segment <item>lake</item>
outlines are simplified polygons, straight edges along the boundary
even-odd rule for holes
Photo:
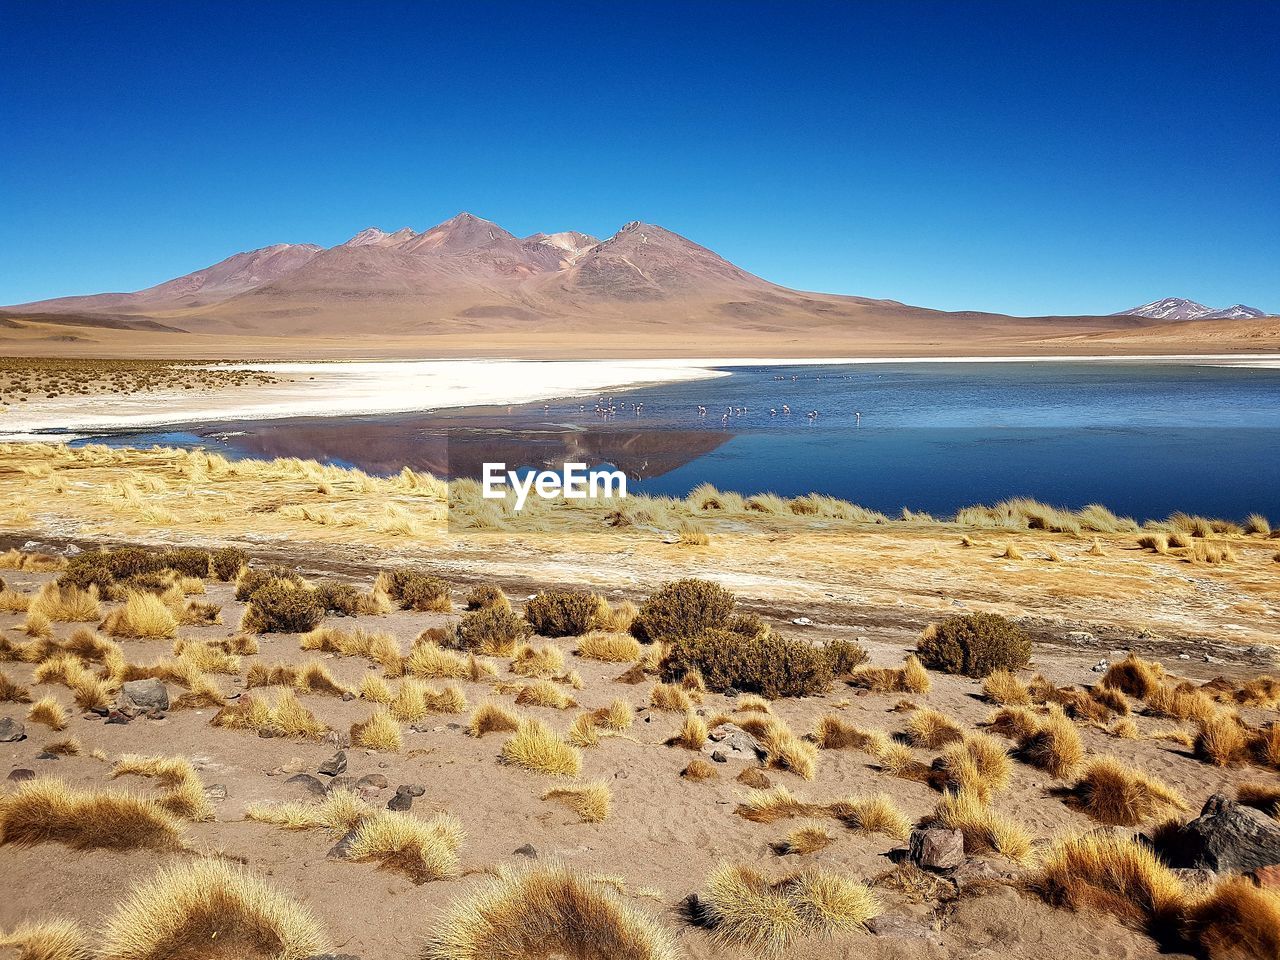
[[[906,362],[793,366],[777,364],[730,368],[728,376],[605,393],[596,398],[370,417],[303,418],[198,424],[85,438],[76,442],[209,447],[229,457],[298,456],[390,474],[406,465],[447,476],[479,476],[482,462],[541,467],[576,459],[626,470],[632,492],[683,495],[702,481],[745,493],[825,493],[893,514],[904,506],[944,516],[972,503],[1025,495],[1073,509],[1095,501],[1138,519],[1160,518],[1178,510],[1239,519],[1256,510],[1280,521],[1280,369],[1181,362],[1040,362]]]

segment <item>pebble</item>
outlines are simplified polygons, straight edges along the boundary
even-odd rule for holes
[[[345,752],[340,750],[321,765],[318,770],[319,773],[327,776],[334,777],[344,772],[347,768],[347,757]]]

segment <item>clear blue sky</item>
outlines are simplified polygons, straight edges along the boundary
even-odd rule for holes
[[[933,307],[1031,313],[1111,312],[1162,295],[1184,295],[1216,306],[1241,301],[1280,312],[1280,3],[1122,2],[780,3],[328,3],[0,1],[0,303],[146,286],[246,249],[284,240],[336,244],[366,225],[425,228],[465,208],[519,233],[575,228],[606,237],[631,218],[663,224],[774,281],[800,288],[887,297]]]

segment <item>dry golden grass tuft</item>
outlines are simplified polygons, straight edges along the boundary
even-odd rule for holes
[[[478,738],[492,732],[508,732],[517,730],[520,723],[519,714],[493,702],[486,702],[481,704],[473,711],[468,724],[468,731],[471,736]]]
[[[135,639],[170,639],[175,638],[179,624],[173,610],[159,597],[149,592],[135,592],[129,594],[121,606],[109,612],[102,624],[102,629],[111,636]]]
[[[757,714],[740,718],[740,726],[757,738],[765,753],[765,762],[768,767],[793,773],[806,780],[812,780],[816,774],[819,756],[818,749],[814,744],[795,735],[781,719],[772,715]]]
[[[579,639],[577,649],[578,655],[587,659],[613,663],[634,662],[639,661],[642,655],[642,649],[638,640],[626,633],[611,633],[597,632],[585,635]]]
[[[1194,741],[1193,750],[1197,757],[1215,766],[1224,767],[1242,762],[1247,758],[1249,742],[1246,731],[1237,717],[1224,713],[1218,713],[1199,724],[1199,729]]]
[[[30,703],[31,699],[29,689],[17,683],[4,672],[0,670],[0,702],[25,703]]]
[[[675,960],[680,955],[670,934],[649,916],[622,900],[617,891],[558,865],[533,867],[521,872],[502,870],[492,884],[449,908],[421,955],[422,960],[526,960],[533,957],[562,957],[566,960],[599,960],[606,957],[622,960]]]
[[[790,832],[786,838],[775,846],[775,851],[781,855],[804,855],[819,852],[834,843],[835,839],[822,824],[802,824]]]
[[[603,780],[585,784],[552,789],[543,794],[542,800],[555,800],[565,804],[576,813],[582,822],[591,823],[600,823],[608,818],[611,806],[611,794],[607,784]]]
[[[1113,757],[1104,756],[1092,761],[1072,789],[1072,793],[1082,809],[1093,819],[1108,825],[1125,826],[1139,826],[1159,817],[1165,817],[1174,812],[1186,809],[1186,803],[1176,790],[1158,779],[1130,767]]]
[[[870,833],[879,833],[896,840],[907,841],[913,824],[888,794],[881,793],[868,796],[857,796],[835,801],[827,807],[828,813],[850,828]]]
[[[521,643],[515,649],[511,667],[512,672],[520,676],[550,678],[563,673],[565,664],[564,651],[552,643],[537,644]]]
[[[559,739],[553,731],[537,718],[522,720],[515,734],[504,743],[499,756],[505,762],[519,766],[531,771],[551,776],[576,776],[581,773],[582,759],[580,752],[572,746]]]
[[[136,886],[107,921],[102,934],[101,956],[115,960],[169,960],[180,957],[234,957],[243,960],[301,960],[324,951],[327,939],[308,908],[275,891],[243,867],[220,860],[207,859],[162,869],[154,878]]]
[[[261,735],[315,739],[323,737],[329,730],[298,699],[291,688],[279,690],[273,705],[252,694],[245,694],[233,704],[218,711],[211,720],[212,725],[232,729],[254,730]]]
[[[1280,893],[1271,888],[1258,888],[1246,877],[1230,876],[1219,880],[1207,895],[1196,900],[1186,911],[1185,931],[1188,939],[1197,945],[1208,960],[1247,960],[1280,957]]]
[[[1011,671],[1002,668],[992,672],[983,682],[983,695],[992,702],[1004,706],[1030,706],[1032,701],[1028,688]]]
[[[76,738],[66,738],[45,744],[41,752],[57,756],[78,756],[84,751],[82,745]]]
[[[880,730],[866,731],[852,724],[846,723],[834,714],[828,714],[820,718],[813,739],[820,749],[843,749],[850,748],[862,750],[875,754],[882,750],[888,735]]]
[[[427,820],[403,812],[379,811],[359,821],[354,827],[355,833],[346,855],[348,859],[356,861],[371,860],[381,863],[384,867],[404,872],[417,884],[456,876],[458,869],[458,850],[466,837],[461,821],[452,814],[440,813]]]
[[[156,801],[160,806],[180,817],[193,821],[209,821],[213,819],[213,809],[204,792],[204,786],[192,763],[184,757],[146,756],[127,754],[119,757],[112,770],[112,778],[129,775],[135,775],[157,780],[165,793]]]
[[[1126,659],[1110,665],[1101,680],[1101,684],[1121,691],[1129,695],[1145,700],[1158,688],[1163,685],[1165,674],[1163,667],[1157,662],[1145,660],[1131,653]]]
[[[20,922],[10,934],[0,933],[0,948],[10,948],[18,951],[16,960],[93,960],[97,956],[93,940],[76,922],[65,919]]]
[[[379,675],[370,672],[364,675],[357,687],[357,693],[360,698],[368,701],[385,705],[391,702],[393,695],[387,682]]]
[[[403,746],[403,737],[401,729],[394,715],[385,708],[378,707],[367,720],[355,724],[351,727],[350,736],[352,745],[385,752],[398,752]]]
[[[907,732],[912,745],[919,748],[934,749],[962,740],[965,734],[964,728],[951,718],[942,713],[929,708],[922,708],[913,712],[907,724]]]
[[[1075,725],[1057,704],[1051,704],[1046,718],[1038,725],[1038,729],[1019,740],[1019,754],[1026,761],[1059,779],[1069,778],[1077,772],[1084,760],[1085,751],[1082,739]]]
[[[21,628],[24,634],[30,638],[49,641],[53,639],[53,631],[52,624],[48,617],[38,611],[34,611],[29,613]]]
[[[778,820],[819,815],[824,811],[823,805],[809,803],[801,800],[790,792],[785,786],[779,785],[771,788],[752,790],[735,809],[736,814],[749,821],[760,823],[771,823]]]
[[[403,659],[398,641],[389,634],[362,630],[346,631],[323,625],[299,636],[299,643],[302,650],[337,653],[342,656],[361,657],[377,663],[384,668],[388,676],[394,677],[402,674],[404,669]]]
[[[650,692],[650,704],[654,709],[671,712],[689,712],[693,707],[693,702],[689,695],[682,687],[668,683],[656,683]]]
[[[48,726],[55,731],[60,731],[65,729],[69,721],[68,713],[62,706],[57,699],[51,696],[45,696],[35,702],[28,711],[27,720],[32,723],[36,723]]]
[[[523,705],[561,709],[568,709],[578,706],[577,701],[565,693],[549,680],[541,679],[521,687],[516,696],[516,703]]]
[[[13,613],[20,613],[28,611],[32,598],[5,585],[0,591],[0,612]]]
[[[66,560],[59,556],[43,553],[25,552],[12,548],[0,555],[0,569],[9,569],[30,572],[53,572],[63,569],[66,565]]]
[[[1241,804],[1259,809],[1273,816],[1280,817],[1280,787],[1249,782],[1237,785],[1237,799]]]
[[[972,792],[985,802],[989,802],[993,795],[1007,788],[1012,776],[1012,763],[1007,750],[997,741],[989,735],[979,733],[967,736],[963,743],[952,746],[935,762],[936,786],[960,792]]]
[[[574,720],[566,734],[566,740],[575,747],[586,748],[597,746],[601,738],[601,732],[593,714],[584,712],[578,715]]]
[[[57,779],[40,778],[22,783],[15,792],[0,797],[0,845],[11,843],[22,845],[55,842],[82,849],[104,848],[129,849],[141,847],[174,848],[180,846],[182,835],[181,822],[156,802],[131,794],[76,789]]]
[[[1017,863],[1025,863],[1030,857],[1032,849],[1032,838],[1022,825],[998,813],[986,804],[978,794],[970,791],[946,792],[933,812],[927,819],[930,824],[963,832],[966,853],[995,852]]]
[[[90,585],[87,590],[73,585],[60,586],[57,582],[51,581],[43,586],[28,606],[29,612],[41,614],[52,622],[81,623],[97,622],[102,616],[97,585]]]
[[[615,698],[607,707],[599,709],[593,712],[593,718],[597,724],[610,730],[617,732],[628,729],[634,721],[634,711],[627,702],[619,698]]]
[[[719,774],[714,765],[700,757],[694,757],[679,774],[682,778],[696,782],[702,782],[717,778]]]
[[[700,750],[706,742],[708,737],[708,730],[706,721],[695,713],[689,712],[685,716],[682,726],[678,733],[667,740],[667,745],[677,746],[692,750]]]
[[[919,760],[908,745],[887,739],[878,746],[875,756],[881,769],[886,773],[902,779],[925,782],[931,778],[932,770],[930,766]]]
[[[331,791],[321,800],[315,803],[294,802],[273,804],[254,804],[248,807],[245,813],[246,819],[276,825],[293,830],[315,829],[324,828],[337,837],[346,834],[361,821],[374,813],[374,809],[353,790],[339,788]]]
[[[931,687],[931,680],[926,670],[916,656],[912,654],[906,658],[901,668],[885,668],[866,666],[860,666],[853,671],[850,678],[851,683],[875,692],[895,692],[928,693]]]
[[[776,956],[786,953],[797,939],[809,936],[827,936],[864,929],[866,923],[880,912],[879,902],[865,885],[826,870],[815,870],[771,881],[755,870],[741,865],[724,864],[708,878],[706,894],[700,898],[704,922],[719,945],[766,956]]]
[[[1135,722],[1127,717],[1123,717],[1116,720],[1108,730],[1110,734],[1118,739],[1141,739],[1141,733]]]
[[[1161,862],[1150,848],[1132,839],[1096,833],[1058,841],[1048,852],[1032,882],[1032,887],[1051,905],[1075,910],[1092,909],[1111,914],[1130,926],[1148,931],[1160,938],[1167,937],[1179,927],[1187,896],[1182,881]]]

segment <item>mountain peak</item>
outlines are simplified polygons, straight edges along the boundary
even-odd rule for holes
[[[1263,311],[1241,304],[1235,304],[1229,307],[1218,309],[1185,298],[1167,297],[1113,314],[1115,316],[1138,316],[1150,319],[1163,320],[1242,319],[1262,317],[1266,315]]]
[[[405,241],[416,235],[412,229],[408,227],[401,228],[393,233],[389,233],[379,228],[371,226],[360,231],[340,246],[347,247],[376,246],[391,246]]]

